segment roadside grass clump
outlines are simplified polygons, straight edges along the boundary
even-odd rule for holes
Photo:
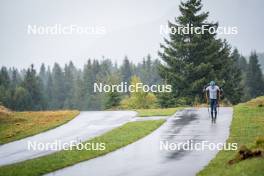
[[[11,110],[10,110],[7,108],[1,105],[0,106],[0,117],[3,116],[7,116],[11,114]]]
[[[264,157],[264,150],[263,143],[258,143],[256,140],[256,144],[255,147],[248,148],[247,146],[243,145],[241,146],[234,159],[229,160],[228,162],[230,165],[233,164],[237,163],[243,160],[250,159],[254,157]]]
[[[258,97],[247,102],[246,101],[246,105],[250,106],[251,107],[264,107],[264,96],[260,96],[262,97]]]
[[[264,136],[259,136],[258,138],[257,136],[256,142],[256,146],[259,147],[260,147],[264,149]]]

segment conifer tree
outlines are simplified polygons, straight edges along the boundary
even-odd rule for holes
[[[76,69],[72,61],[70,61],[68,65],[66,64],[64,69],[65,77],[65,97],[64,108],[68,108],[66,109],[73,108],[74,106],[73,102],[74,92],[75,91],[74,88],[75,88],[74,86],[76,79],[75,81]]]
[[[232,75],[233,62],[230,56],[230,48],[226,41],[217,38],[216,33],[211,31],[216,31],[218,27],[218,23],[208,22],[209,12],[201,12],[202,7],[201,0],[187,0],[186,2],[182,2],[179,7],[181,14],[180,16],[176,18],[175,22],[169,22],[167,26],[171,29],[178,29],[178,31],[176,32],[170,32],[169,37],[164,39],[165,44],[161,44],[161,48],[159,55],[165,63],[160,66],[160,74],[167,84],[171,84],[173,91],[171,95],[171,99],[174,99],[174,105],[178,102],[184,102],[187,104],[193,104],[195,100],[200,102],[204,101],[204,97],[202,91],[203,86],[210,82],[210,80],[215,80],[217,84],[219,84],[225,89],[228,84],[229,80],[227,75]],[[197,28],[204,28],[203,33],[199,34],[198,32],[192,32],[190,27]],[[189,32],[184,32],[180,29],[189,26]],[[231,95],[237,88],[234,90],[229,90]]]
[[[8,71],[6,67],[2,67],[0,71],[0,102],[4,105],[9,108],[11,107],[12,103],[10,102],[11,98],[10,81],[11,83],[10,78],[8,74]]]
[[[121,94],[115,89],[111,90],[111,91],[105,94],[106,98],[105,103],[105,105],[104,105],[106,109],[107,109],[119,106],[121,99]],[[114,73],[116,74],[109,75],[108,78],[107,83],[111,85],[116,85],[120,83],[120,81],[121,81],[119,76],[118,73]]]
[[[41,87],[41,81],[37,75],[36,76],[36,71],[34,68],[33,63],[27,70],[25,77],[22,83],[22,87],[28,92],[25,92],[24,94],[29,96],[30,97],[26,98],[28,100],[26,104],[27,110],[38,110],[43,109],[42,102],[42,98]]]
[[[123,64],[121,68],[122,81],[125,82],[129,83],[132,75],[132,72],[131,65],[127,57],[127,55],[124,59]]]
[[[59,64],[57,63],[55,63],[52,72],[52,85],[53,83],[52,92],[52,100],[51,107],[54,109],[62,109],[64,107],[65,95],[65,79],[64,74]]]
[[[250,98],[254,98],[261,95],[264,95],[264,86],[263,75],[261,70],[260,65],[258,62],[258,58],[256,52],[252,52],[249,59],[248,69],[247,70],[246,85],[248,88],[249,93],[250,97]]]

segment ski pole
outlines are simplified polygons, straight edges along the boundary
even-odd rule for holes
[[[209,118],[211,118],[210,107],[209,108],[209,103],[207,103],[208,107],[208,112]]]

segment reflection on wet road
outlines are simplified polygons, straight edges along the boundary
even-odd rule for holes
[[[208,116],[208,112],[206,108],[202,108],[198,109],[192,109],[180,111],[170,118],[169,118],[165,124],[153,133],[138,141],[125,147],[101,157],[86,161],[49,174],[57,176],[62,175],[72,176],[76,175],[83,176],[91,175],[110,176],[161,176],[173,176],[178,175],[185,176],[194,175],[206,165],[214,157],[218,150],[211,150],[207,149],[198,151],[196,150],[190,150],[186,151],[181,148],[177,150],[171,150],[161,149],[161,141],[170,143],[177,143],[189,141],[193,141],[194,144],[204,141],[212,143],[224,143],[228,136],[230,123],[232,118],[232,108],[220,108],[220,115],[217,120],[216,124],[212,124]]]

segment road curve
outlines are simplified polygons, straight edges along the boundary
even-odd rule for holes
[[[55,152],[54,150],[43,151],[39,150],[28,150],[28,141],[39,143],[51,143],[57,140],[63,143],[68,143],[73,140],[82,141],[89,139],[93,137],[98,136],[118,126],[120,126],[129,121],[135,116],[136,116],[136,112],[132,111],[82,111],[79,115],[69,122],[63,125],[45,132],[29,137],[16,141],[5,144],[0,146],[0,165],[5,165],[26,160],[49,154]]]
[[[200,143],[203,141],[207,141],[210,143],[224,143],[227,139],[232,118],[233,110],[232,108],[220,108],[220,114],[215,124],[212,124],[206,108],[201,108],[199,109],[190,109],[177,112],[173,117],[169,118],[165,124],[151,134],[140,140],[116,151],[101,157],[82,162],[78,164],[47,174],[49,176],[76,176],[74,175],[83,176],[91,175],[110,176],[120,176],[124,175],[129,176],[173,176],[178,175],[187,176],[194,175],[206,165],[215,156],[218,151],[206,149],[201,151],[193,150],[160,150],[160,141],[167,141],[170,143],[174,143],[185,142],[191,139],[195,143]]]

